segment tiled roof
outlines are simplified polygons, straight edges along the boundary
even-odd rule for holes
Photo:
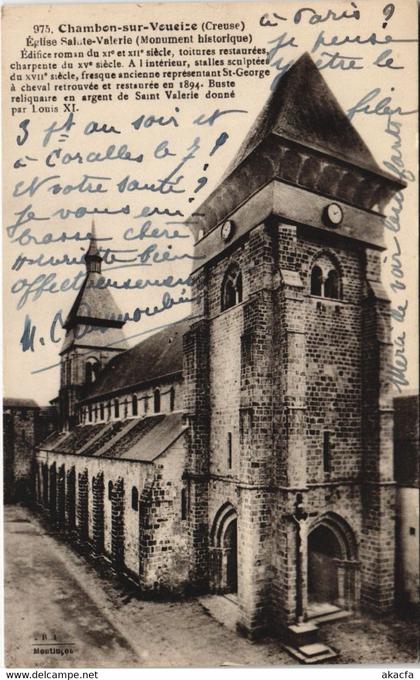
[[[146,419],[150,421],[154,420],[153,426],[149,427],[152,423],[144,424],[141,433],[141,438],[134,437],[132,441],[131,436],[127,439],[127,448],[124,448],[123,453],[118,454],[119,447],[117,448],[115,457],[142,462],[151,462],[168,449],[170,445],[174,443],[187,428],[183,424],[182,413],[174,413],[161,417]]]
[[[95,319],[105,321],[114,321],[116,326],[120,318],[119,326],[123,326],[122,319],[122,314],[120,309],[114,300],[109,288],[103,286],[104,276],[97,272],[88,272],[86,277],[65,322],[64,327],[70,327],[77,322],[88,322]]]
[[[6,396],[3,400],[3,408],[14,408],[12,407],[21,408],[39,408],[39,405],[35,401],[31,399],[19,398],[6,398]]]
[[[188,318],[180,322],[168,326],[144,340],[129,350],[114,357],[102,370],[87,397],[91,399],[110,394],[116,391],[126,389],[130,386],[148,382],[163,376],[174,374],[182,371],[183,357],[183,336],[188,329],[191,323]]]
[[[245,139],[226,175],[230,174],[270,133],[274,133],[329,154],[376,173],[387,174],[379,167],[364,141],[351,123],[335,97],[309,54],[305,52],[286,73],[280,77],[275,88]]]
[[[131,419],[109,423],[105,423],[89,425],[80,425],[68,432],[54,433],[41,443],[38,448],[44,451],[111,458],[117,458],[142,462],[151,462],[165,451],[182,433],[186,429],[182,422],[182,413],[173,413],[166,415],[161,414],[152,417]]]

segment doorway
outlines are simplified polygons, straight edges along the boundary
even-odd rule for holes
[[[237,520],[235,519],[230,522],[224,534],[224,546],[226,565],[226,592],[231,593],[236,593],[238,581],[237,576]]]
[[[211,589],[216,592],[226,594],[236,594],[238,590],[238,556],[237,533],[237,514],[235,508],[229,503],[225,503],[216,514],[211,533],[210,558],[210,581]]]
[[[308,602],[337,604],[339,598],[338,585],[337,562],[341,557],[341,550],[340,545],[334,533],[326,526],[320,525],[309,534],[308,543]]]

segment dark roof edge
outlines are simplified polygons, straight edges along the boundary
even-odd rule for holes
[[[75,343],[60,351],[58,356],[61,356],[71,351],[75,348],[80,348],[88,350],[96,349],[99,350],[104,350],[104,349],[116,352],[126,352],[131,348],[114,347],[111,345],[118,345],[117,341],[114,342],[107,345],[102,346],[98,345],[90,345]]]
[[[210,202],[218,193],[222,184],[229,180],[239,169],[242,165],[246,163],[255,153],[259,151],[261,146],[267,139],[271,135],[284,140],[297,146],[303,149],[309,149],[314,151],[319,154],[356,170],[362,171],[374,177],[378,177],[390,183],[395,187],[402,189],[406,188],[408,184],[396,176],[380,168],[377,172],[360,164],[353,163],[344,157],[336,156],[323,149],[307,143],[304,144],[295,138],[282,134],[271,131],[237,164],[223,179],[214,189],[200,205],[196,212],[200,212],[201,208]],[[187,225],[192,216],[188,216],[186,220]]]
[[[284,133],[280,134],[272,130],[269,134],[273,134],[278,137],[292,143],[296,144],[302,148],[306,148],[315,151],[321,155],[326,156],[327,158],[335,160],[342,164],[347,165],[357,170],[361,170],[371,175],[379,177],[388,181],[396,186],[404,188],[408,186],[406,182],[378,166],[378,170],[374,170],[366,166],[362,163],[355,163],[351,161],[344,156],[335,155],[324,149],[308,143],[303,143],[293,137],[289,136]],[[242,160],[246,160],[259,146],[264,140],[263,140]]]

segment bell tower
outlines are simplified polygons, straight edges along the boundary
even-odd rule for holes
[[[184,338],[184,373],[189,439],[188,480],[190,492],[189,527],[192,583],[221,592],[226,588],[226,555],[229,549],[219,517],[237,517],[237,585],[241,628],[253,637],[272,624],[282,632],[314,615],[318,600],[343,609],[362,607],[383,613],[392,607],[394,567],[394,485],[392,467],[392,397],[385,370],[391,353],[390,305],[381,282],[381,254],[384,249],[384,209],[391,196],[405,185],[381,168],[335,98],[308,53],[303,55],[280,79],[219,186],[198,209],[190,226],[196,237],[192,296],[196,301],[192,314],[199,316]],[[322,585],[325,572],[333,586]]]
[[[84,389],[89,387],[96,379],[99,371],[115,354],[127,350],[128,346],[122,329],[124,324],[121,311],[116,304],[108,288],[104,286],[104,278],[101,273],[102,259],[98,246],[94,222],[93,221],[89,246],[84,256],[86,267],[86,277],[64,324],[66,331],[64,342],[60,353],[61,365],[59,398],[62,427],[66,429],[76,424],[76,403],[83,395]]]

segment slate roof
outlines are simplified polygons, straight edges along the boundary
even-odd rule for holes
[[[103,423],[76,426],[73,430],[65,432],[55,432],[40,444],[38,448],[44,451],[56,451],[69,454],[94,456],[100,458],[116,458],[141,462],[152,462],[169,448],[185,430],[181,413],[173,413],[166,415],[161,414],[143,418],[139,418]]]
[[[65,321],[64,328],[70,328],[77,323],[86,323],[96,319],[109,322],[109,319],[116,327],[120,327],[124,324],[122,320],[118,321],[118,318],[122,319],[122,314],[120,309],[114,300],[112,295],[108,287],[101,287],[101,283],[104,279],[103,275],[98,272],[88,272],[80,290]]]
[[[17,398],[9,398],[5,397],[3,400],[3,408],[33,408],[31,409],[39,408],[39,405],[33,399]]]
[[[185,319],[177,323],[172,324],[142,341],[132,348],[112,358],[100,373],[90,392],[85,396],[88,401],[120,390],[125,392],[131,386],[149,382],[162,377],[172,375],[182,371],[183,361],[183,335],[188,329],[191,323],[189,319]]]
[[[274,133],[371,171],[389,177],[379,166],[360,135],[351,123],[332,92],[309,54],[305,52],[279,80],[275,88],[245,139],[227,172],[226,177],[259,145],[268,134]]]
[[[77,329],[73,328],[67,331],[60,352],[62,354],[70,347],[75,345],[79,346],[100,347],[118,350],[125,350],[130,347],[121,328],[94,326],[86,323],[77,325]]]

